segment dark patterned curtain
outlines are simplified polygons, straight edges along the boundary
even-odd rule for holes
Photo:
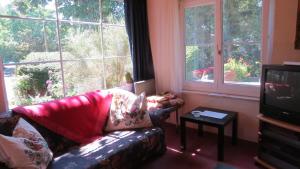
[[[148,24],[147,11],[147,0],[124,0],[125,18],[126,26],[127,34],[128,32],[132,60],[133,64],[133,77],[134,81],[146,80],[154,78],[154,71],[151,50],[149,36]]]

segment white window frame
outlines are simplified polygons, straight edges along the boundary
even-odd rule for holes
[[[181,58],[181,74],[183,83],[182,86],[183,91],[190,92],[197,92],[206,93],[210,95],[221,94],[239,96],[244,96],[254,98],[259,98],[259,93],[260,85],[234,84],[236,83],[224,83],[223,56],[221,52],[222,50],[222,22],[223,18],[222,11],[222,0],[183,0],[180,5],[180,11],[181,53],[182,57]],[[214,68],[214,83],[207,82],[187,81],[185,78],[185,23],[184,19],[185,13],[185,9],[188,8],[207,5],[211,4],[215,4],[215,45]],[[271,41],[271,37],[269,33],[272,33],[272,28],[269,27],[272,23],[269,19],[273,15],[270,5],[275,4],[274,0],[263,0],[262,12],[261,37],[261,63],[265,64],[269,63],[270,59],[271,51],[270,47]]]

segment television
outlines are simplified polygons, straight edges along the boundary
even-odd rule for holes
[[[262,68],[261,89],[260,96],[260,113],[264,114],[264,115],[298,125],[300,125],[300,65],[263,65]]]

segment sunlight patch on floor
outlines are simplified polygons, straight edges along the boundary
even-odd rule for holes
[[[173,152],[182,154],[183,152],[179,150],[169,147],[167,147],[167,149]]]

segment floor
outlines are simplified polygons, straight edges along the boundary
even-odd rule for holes
[[[165,124],[166,134],[167,152],[162,156],[158,158],[152,160],[146,163],[142,169],[214,169],[218,163],[217,158],[217,135],[209,133],[204,133],[204,136],[198,137],[196,129],[187,129],[187,149],[183,152],[181,151],[179,146],[180,144],[180,134],[176,133],[175,126],[170,124]],[[258,168],[254,163],[253,157],[255,156],[257,148],[257,144],[241,140],[238,141],[238,145],[235,146],[231,145],[230,138],[225,138],[224,163],[232,166],[238,169],[256,169]]]

